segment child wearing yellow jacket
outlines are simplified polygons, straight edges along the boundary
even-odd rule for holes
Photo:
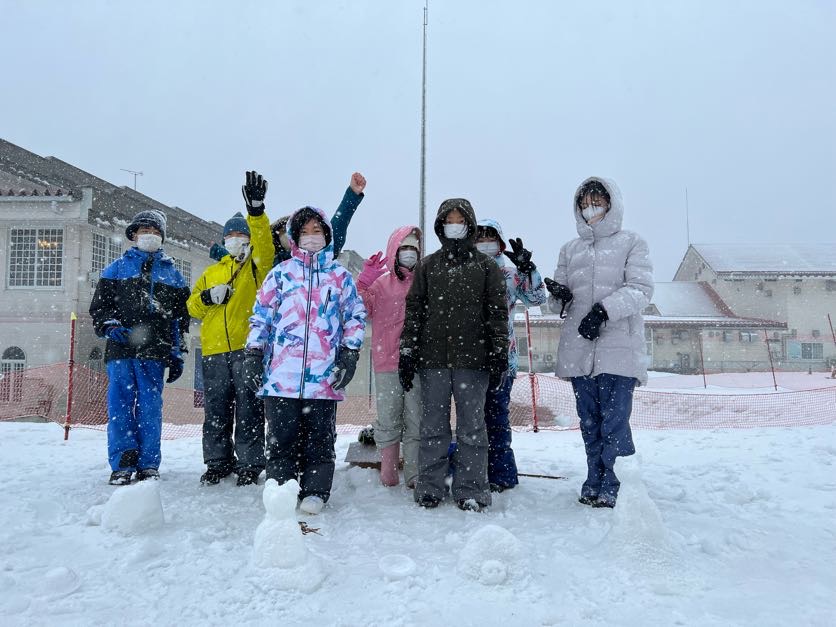
[[[202,320],[201,336],[205,418],[203,428],[203,454],[207,470],[201,477],[201,484],[216,484],[234,471],[238,475],[237,486],[256,484],[265,465],[264,421],[263,402],[243,383],[242,366],[249,323],[257,290],[272,267],[275,251],[264,203],[268,182],[254,171],[247,172],[246,183],[242,188],[248,213],[246,220],[239,211],[224,225],[224,248],[228,254],[206,269],[197,282],[188,301],[188,309],[192,317]]]

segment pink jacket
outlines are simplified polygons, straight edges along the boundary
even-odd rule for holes
[[[413,272],[402,267],[399,268],[404,278],[400,280],[394,271],[397,257],[397,251],[404,239],[413,231],[420,238],[420,230],[414,225],[397,228],[389,238],[386,250],[386,265],[389,271],[375,280],[370,285],[365,282],[361,272],[356,285],[366,307],[367,319],[372,320],[372,334],[371,353],[375,372],[390,372],[397,371],[399,358],[399,343],[405,315],[405,300],[413,280]]]

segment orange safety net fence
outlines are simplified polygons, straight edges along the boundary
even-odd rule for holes
[[[800,426],[830,424],[836,420],[836,384],[821,388],[787,391],[742,393],[738,390],[727,393],[704,393],[698,390],[662,391],[645,387],[637,388],[634,395],[631,426],[641,429],[695,429]],[[0,381],[0,421],[37,416],[63,425],[66,419],[68,394],[68,364],[53,364],[8,372]],[[516,380],[511,392],[510,421],[517,431],[536,427],[540,429],[577,429],[578,421],[571,385],[553,376],[521,374]],[[78,364],[74,370],[70,422],[72,426],[103,429],[107,422],[107,374]],[[163,437],[167,439],[201,435],[203,420],[202,391],[166,386],[164,392]],[[377,416],[374,400],[367,395],[349,397],[338,405],[337,420],[339,432],[349,433],[373,422]]]

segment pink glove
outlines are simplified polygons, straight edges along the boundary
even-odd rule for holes
[[[363,269],[358,277],[358,281],[366,286],[370,286],[381,276],[387,272],[386,265],[386,258],[383,257],[382,251],[379,251],[364,262]]]

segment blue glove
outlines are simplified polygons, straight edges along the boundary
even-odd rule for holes
[[[183,374],[184,366],[184,362],[182,358],[173,354],[168,357],[167,363],[169,374],[168,378],[166,379],[166,383],[173,383]]]
[[[131,331],[132,330],[122,326],[115,326],[108,328],[105,334],[107,338],[117,343],[124,344],[128,344]]]

